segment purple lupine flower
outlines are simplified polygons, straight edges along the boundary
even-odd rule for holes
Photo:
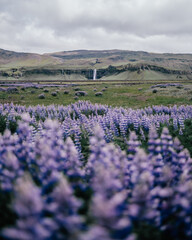
[[[60,176],[59,181],[57,186],[56,186],[51,194],[50,194],[47,208],[50,213],[52,216],[57,227],[52,236],[53,239],[69,239],[73,240],[78,239],[80,228],[81,230],[82,222],[83,220],[81,216],[78,215],[78,210],[81,205],[81,202],[73,195],[73,191],[66,179],[61,175]]]
[[[0,167],[0,186],[2,190],[7,191],[11,191],[13,188],[13,184],[15,180],[19,177],[23,175],[23,170],[22,170],[18,160],[13,151],[6,148],[1,152]]]
[[[110,235],[107,230],[107,229],[104,228],[96,225],[93,225],[88,231],[80,236],[80,240],[98,240],[100,239],[111,240]]]
[[[129,139],[127,143],[128,145],[128,151],[129,155],[128,157],[130,161],[132,159],[134,154],[136,153],[138,148],[139,148],[140,144],[140,140],[139,142],[137,136],[135,132],[131,132],[129,136]]]
[[[8,239],[28,240],[37,239],[42,239],[40,240],[48,239],[51,235],[51,231],[56,227],[54,223],[50,220],[49,228],[46,227],[46,221],[42,215],[44,204],[43,198],[41,196],[41,192],[39,188],[35,186],[29,176],[25,176],[24,178],[18,179],[15,188],[15,198],[13,202],[13,208],[17,215],[18,215],[18,219],[15,226],[3,229],[3,235]]]
[[[124,217],[123,213],[124,211],[124,206],[126,198],[126,194],[125,192],[121,192],[116,194],[112,197],[108,199],[102,194],[97,193],[99,194],[94,195],[92,203],[90,207],[90,214],[93,215],[94,219],[94,224],[99,226],[107,230],[113,239],[124,239],[129,236],[130,236],[132,227],[132,225],[128,217]]]
[[[93,105],[89,102],[80,101],[67,107],[51,105],[47,107],[43,106],[27,107],[10,104],[0,105],[0,112],[7,122],[16,120],[18,115],[22,115],[22,121],[18,122],[17,132],[13,135],[8,129],[0,137],[0,158],[1,194],[6,188],[12,191],[13,197],[13,203],[22,202],[21,214],[15,205],[11,206],[18,216],[15,226],[9,228],[5,228],[4,232],[8,239],[13,239],[14,233],[21,239],[31,239],[35,237],[39,239],[72,239],[89,238],[91,233],[93,239],[102,238],[130,240],[135,238],[131,231],[136,231],[140,223],[145,224],[168,236],[175,239],[190,239],[192,235],[191,220],[192,213],[191,208],[192,204],[191,198],[192,161],[189,154],[181,145],[177,139],[173,141],[167,129],[163,129],[160,139],[157,133],[162,125],[177,124],[180,129],[180,133],[185,130],[184,120],[192,118],[192,106],[173,107],[157,106],[137,110],[121,108],[114,108],[97,104]],[[24,171],[28,172],[36,183],[38,187],[30,180],[33,196],[29,194],[28,200],[35,210],[30,209],[24,217],[22,212],[26,205],[18,196],[18,191],[13,187],[15,182],[19,184],[18,178],[23,175]],[[128,148],[128,154],[112,143],[108,144],[116,136],[125,142],[127,135],[134,125],[135,118],[135,130],[139,124],[139,132],[130,134]],[[80,137],[82,133],[85,137],[90,136],[90,152],[87,159],[82,161],[79,157],[83,150],[80,146]],[[149,131],[148,154],[139,149],[140,145],[137,134],[143,135],[143,130]],[[38,211],[35,198],[40,200],[42,206]],[[94,131],[94,126],[99,125]]]
[[[172,156],[172,149],[171,149],[173,145],[173,141],[172,138],[169,134],[169,132],[167,128],[163,128],[163,130],[161,136],[161,137],[162,153],[163,157],[166,161],[170,161],[170,159]]]
[[[151,154],[155,154],[157,145],[157,141],[158,135],[155,127],[152,126],[149,131],[148,147],[148,150]]]

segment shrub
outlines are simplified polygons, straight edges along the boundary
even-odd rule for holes
[[[69,92],[70,91],[66,90],[65,89],[64,94],[69,94]]]
[[[73,98],[76,100],[80,99],[76,96]]]
[[[24,91],[27,89],[25,87],[21,87],[21,90]]]
[[[82,89],[78,88],[74,88],[74,91],[80,91]]]
[[[103,90],[102,88],[102,91],[106,91],[105,87]]]
[[[99,92],[95,93],[95,96],[102,96],[104,94],[102,92]]]
[[[87,92],[83,91],[79,91],[74,94],[77,96],[84,96],[88,95]]]
[[[41,94],[37,97],[40,99],[45,99],[45,95],[43,94]]]
[[[48,89],[44,89],[44,92],[47,93],[50,91]]]
[[[55,97],[57,96],[57,93],[56,92],[52,92],[51,95]]]
[[[31,94],[34,94],[35,92],[35,90],[31,90]]]
[[[157,90],[155,89],[151,92],[156,93],[157,93]]]
[[[14,87],[8,87],[7,90],[8,93],[18,93],[19,92],[18,88]]]

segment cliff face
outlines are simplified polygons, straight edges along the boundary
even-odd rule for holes
[[[130,65],[116,67],[111,65],[106,68],[97,69],[97,79],[103,79],[112,77],[117,76],[122,73],[131,73],[123,80],[134,80],[141,79],[141,75],[143,75],[146,71],[149,75],[152,72],[156,72],[157,74],[164,74],[165,77],[170,78],[171,75],[173,79],[179,78],[178,77],[182,78],[182,76],[187,76],[190,78],[192,75],[190,71],[173,70],[153,65],[145,65],[141,64],[137,65],[133,65],[129,64]],[[0,71],[0,77],[8,77],[20,79],[20,78],[25,79],[32,78],[37,79],[35,78],[41,79],[42,76],[51,78],[56,79],[69,79],[72,74],[77,81],[80,75],[84,79],[93,80],[94,69],[67,69],[57,68],[53,69],[49,68],[36,68],[32,69],[20,68],[14,68],[7,71]],[[161,79],[161,75],[159,76]],[[117,79],[118,81],[118,76]]]

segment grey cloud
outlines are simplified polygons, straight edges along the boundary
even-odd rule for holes
[[[191,18],[192,0],[92,0],[40,0],[16,0],[0,0],[0,48],[4,48],[28,51],[47,52],[87,48],[88,49],[106,49],[115,48],[135,50],[141,50],[165,52],[165,51],[174,52],[192,52],[192,45],[190,45],[192,34],[192,23]]]

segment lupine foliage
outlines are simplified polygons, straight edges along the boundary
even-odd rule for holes
[[[171,239],[178,240],[192,239],[192,160],[188,151],[181,144],[180,139],[185,146],[190,147],[191,133],[192,106],[169,107],[161,106],[155,106],[137,110],[121,108],[113,108],[108,106],[79,101],[78,103],[67,106],[44,106],[28,107],[9,104],[0,105],[0,178],[0,217],[1,239],[7,239],[30,240],[34,239],[45,240],[55,239],[84,240],[108,240],[112,239],[125,240]]]

